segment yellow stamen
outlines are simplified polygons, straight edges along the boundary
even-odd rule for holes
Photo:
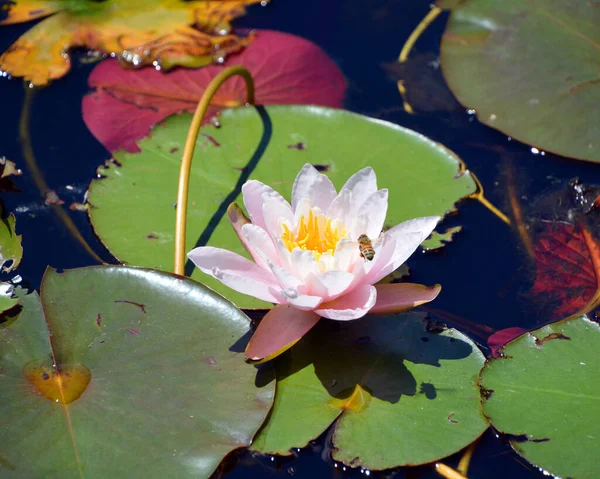
[[[283,230],[281,237],[286,247],[290,252],[297,248],[312,252],[318,260],[322,254],[327,253],[333,255],[338,242],[343,238],[347,237],[347,232],[343,224],[339,223],[333,229],[331,219],[322,215],[315,215],[311,209],[307,218],[304,214],[301,218],[296,228],[296,233],[290,230],[286,224],[282,224]],[[324,224],[324,228],[319,226],[319,224]]]

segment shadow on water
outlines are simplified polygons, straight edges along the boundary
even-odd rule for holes
[[[407,363],[427,365],[440,368],[442,360],[456,360],[468,357],[472,352],[472,346],[466,342],[440,334],[441,330],[428,328],[429,320],[423,315],[413,313],[396,315],[367,317],[357,321],[341,322],[323,320],[306,336],[278,361],[277,367],[279,378],[283,379],[311,365],[323,386],[332,397],[343,400],[348,399],[358,385],[376,398],[391,403],[397,403],[403,395],[412,396],[419,393],[433,400],[437,395],[435,385],[429,382],[420,384],[407,367]]]
[[[212,234],[225,215],[228,207],[241,193],[241,189],[243,185],[249,178],[261,159],[270,141],[272,134],[272,122],[267,112],[263,106],[254,106],[263,124],[263,132],[257,147],[253,155],[243,169],[236,184],[232,190],[223,200],[216,211],[211,218],[208,224],[195,243],[194,247],[206,246]],[[185,266],[185,276],[191,276],[194,270],[195,266],[189,259]]]

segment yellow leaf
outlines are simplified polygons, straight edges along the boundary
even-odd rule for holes
[[[7,18],[1,24],[17,23],[57,13],[37,24],[17,40],[0,58],[0,69],[16,77],[22,77],[35,85],[43,85],[66,74],[70,68],[69,49],[76,47],[84,47],[117,57],[127,66],[136,67],[150,65],[167,70],[175,66],[195,68],[214,62],[220,62],[227,54],[237,51],[251,41],[251,37],[243,38],[230,34],[230,23],[232,19],[245,14],[244,6],[261,0],[202,0],[194,1],[172,0],[109,0],[102,2],[90,0],[73,0],[69,2],[19,0],[9,9]]]

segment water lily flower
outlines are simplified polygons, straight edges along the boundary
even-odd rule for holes
[[[246,355],[249,360],[259,362],[271,359],[291,347],[322,318],[343,321],[359,319],[368,313],[390,313],[404,311],[433,300],[441,289],[439,285],[431,287],[411,283],[376,284],[403,264],[422,242],[430,235],[440,218],[436,216],[411,219],[382,233],[388,205],[388,189],[377,189],[376,173],[368,166],[350,177],[338,193],[328,177],[307,163],[301,170],[293,183],[291,204],[272,188],[256,180],[247,181],[242,188],[243,201],[249,216],[249,221],[236,204],[229,208],[229,217],[242,243],[252,257],[253,261],[227,250],[213,247],[194,248],[188,255],[198,268],[236,291],[276,304],[263,318],[248,345]],[[372,250],[373,256],[364,253],[365,247]]]

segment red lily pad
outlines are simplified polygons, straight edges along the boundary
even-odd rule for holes
[[[273,31],[256,31],[255,41],[239,54],[231,55],[223,65],[213,65],[197,70],[187,70],[181,69],[168,73],[147,69],[139,71],[122,69],[116,60],[106,60],[95,68],[89,78],[89,85],[96,90],[84,98],[82,107],[84,121],[94,136],[111,152],[122,148],[130,152],[140,151],[135,142],[148,134],[151,127],[170,115],[183,111],[194,111],[209,82],[227,66],[241,64],[250,71],[255,80],[256,104],[311,104],[334,107],[341,107],[347,84],[341,71],[329,57],[316,45],[297,36]],[[233,77],[225,83],[214,98],[207,119],[211,118],[222,108],[244,105],[246,98],[245,82],[239,77]]]
[[[560,222],[552,223],[540,234],[534,247],[536,263],[536,280],[530,292],[537,295],[545,295],[549,299],[556,302],[555,315],[559,317],[574,313],[585,309],[587,313],[597,306],[600,288],[600,240],[582,220],[574,224]]]
[[[494,333],[488,338],[487,343],[492,352],[492,357],[497,358],[501,356],[499,349],[505,346],[509,342],[523,334],[528,330],[518,327],[510,327],[498,331]]]

